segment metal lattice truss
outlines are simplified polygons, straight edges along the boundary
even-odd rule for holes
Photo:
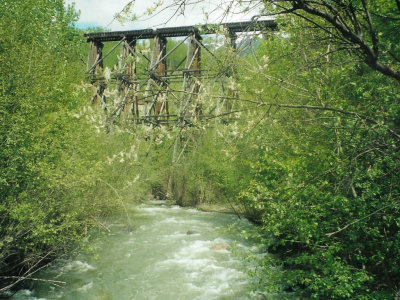
[[[271,20],[252,22],[228,23],[218,25],[178,27],[114,32],[93,33],[85,34],[90,44],[87,71],[92,83],[97,86],[97,90],[92,100],[93,104],[106,103],[105,92],[111,83],[117,90],[119,100],[108,114],[108,118],[112,119],[119,116],[123,112],[129,112],[137,124],[144,123],[151,124],[155,126],[172,122],[181,126],[190,125],[203,117],[201,103],[198,99],[202,89],[208,81],[214,83],[226,74],[220,72],[213,75],[209,69],[201,69],[201,54],[203,49],[217,63],[218,59],[202,42],[202,35],[209,34],[214,34],[223,26],[226,37],[226,47],[235,48],[236,34],[240,32],[251,32],[269,29],[276,29],[276,23]],[[110,74],[111,81],[106,79],[102,73],[104,60],[120,46],[121,49],[117,71]],[[167,69],[167,60],[183,43],[187,43],[187,53],[173,69]],[[144,39],[153,39],[151,55],[144,53],[137,46],[137,42]],[[167,40],[171,37],[184,37],[177,45],[167,52]],[[111,50],[103,56],[102,52],[105,42],[117,42]],[[137,57],[146,62],[145,72],[137,72]],[[224,106],[227,113],[232,107],[226,102]],[[224,99],[219,99],[220,104]]]

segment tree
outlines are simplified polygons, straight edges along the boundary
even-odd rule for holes
[[[264,2],[266,15],[273,16],[284,14],[291,14],[304,19],[320,31],[322,41],[326,43],[331,43],[335,45],[335,49],[328,49],[327,55],[331,52],[345,50],[358,56],[369,66],[373,69],[385,75],[400,81],[400,53],[398,27],[400,24],[400,4],[399,0],[386,1],[376,0],[339,0],[335,1],[321,0],[284,0],[276,1],[268,0]]]
[[[105,148],[93,127],[85,120],[82,111],[86,105],[86,95],[76,88],[83,81],[84,68],[79,55],[80,46],[85,43],[82,32],[74,28],[73,23],[78,16],[72,7],[66,8],[63,0],[31,0],[21,1],[1,0],[0,5],[0,207],[0,293],[17,286],[27,279],[30,280],[42,266],[69,249],[85,235],[85,231],[99,215],[109,210],[110,206],[100,204],[103,192],[97,178],[106,178],[100,175],[104,166],[97,161],[105,158],[98,149]]]

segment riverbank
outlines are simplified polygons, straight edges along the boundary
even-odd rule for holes
[[[207,212],[212,212],[230,214],[236,214],[237,212],[232,208],[228,206],[217,203],[218,204],[212,203],[202,203],[193,207],[200,210],[200,211]]]

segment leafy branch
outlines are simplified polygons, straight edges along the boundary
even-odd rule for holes
[[[400,72],[389,65],[381,62],[380,44],[376,30],[371,15],[370,10],[365,0],[362,0],[362,8],[360,11],[355,9],[352,2],[347,3],[338,0],[336,5],[329,1],[322,0],[320,1],[298,0],[283,0],[278,2],[284,2],[290,5],[290,8],[271,0],[267,0],[281,10],[279,12],[265,15],[288,14],[293,14],[311,23],[320,29],[336,38],[340,43],[345,42],[351,44],[357,53],[364,58],[364,61],[368,66],[384,75],[400,81]],[[361,28],[368,27],[368,39],[364,37],[365,32]],[[311,16],[317,17],[317,22],[306,15],[297,12],[304,12]],[[325,21],[328,25],[318,23],[318,20]],[[361,12],[364,20],[365,24],[360,19]]]

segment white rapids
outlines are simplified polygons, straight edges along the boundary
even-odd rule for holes
[[[140,205],[134,208],[131,214],[134,228],[130,233],[123,224],[118,222],[108,225],[112,233],[96,238],[93,243],[94,251],[80,253],[75,259],[60,261],[40,274],[40,278],[67,282],[63,288],[52,286],[48,283],[38,283],[30,290],[20,290],[11,299],[18,300],[49,299],[88,300],[92,299],[111,300],[172,300],[251,299],[251,285],[246,270],[246,262],[236,253],[251,251],[251,245],[231,231],[226,231],[228,227],[247,229],[252,225],[247,221],[228,214],[209,213],[167,205],[158,201]]]

